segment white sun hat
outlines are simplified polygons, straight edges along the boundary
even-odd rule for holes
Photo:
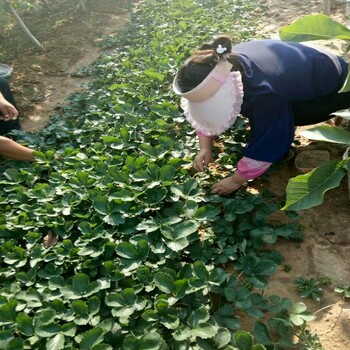
[[[215,136],[227,130],[235,121],[240,112],[243,99],[243,87],[241,73],[237,71],[231,72],[232,64],[225,60],[220,60],[213,70],[209,74],[198,86],[188,92],[182,93],[178,85],[177,75],[173,82],[173,89],[175,93],[181,97],[181,106],[187,119],[195,130],[200,134],[208,136]]]

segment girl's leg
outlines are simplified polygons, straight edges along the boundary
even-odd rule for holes
[[[3,78],[0,78],[0,91],[6,100],[16,107],[16,103],[7,80]],[[14,129],[18,130],[21,129],[20,124],[18,118],[16,120],[12,120],[6,121],[0,120],[0,135],[3,135],[9,132]]]
[[[345,93],[338,93],[298,103],[292,104],[292,108],[294,116],[295,124],[297,126],[309,125],[318,123],[323,122],[331,118],[331,114],[339,110],[349,108],[350,106],[350,91]]]

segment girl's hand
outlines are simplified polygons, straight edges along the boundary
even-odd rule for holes
[[[17,118],[18,116],[18,112],[16,108],[10,103],[4,99],[1,99],[0,102],[0,110],[1,114],[0,116],[0,120],[5,120],[5,121],[18,119]]]
[[[212,153],[210,148],[206,148],[199,151],[193,162],[193,166],[196,171],[204,171],[204,169],[210,162],[212,158]]]
[[[212,187],[212,193],[214,194],[218,194],[222,196],[225,196],[230,194],[238,190],[247,180],[239,175],[239,174],[235,173],[232,177],[228,177],[218,182],[214,185]]]

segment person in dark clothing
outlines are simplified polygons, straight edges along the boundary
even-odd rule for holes
[[[4,78],[0,78],[0,135],[4,135],[13,130],[17,130],[21,129],[18,117],[18,111],[16,105],[16,103],[9,85],[8,81]]]
[[[222,195],[227,195],[239,189],[247,180],[255,178],[267,171],[271,164],[283,159],[288,153],[293,140],[296,126],[315,124],[330,119],[333,112],[350,107],[350,92],[338,93],[344,83],[348,73],[347,63],[342,58],[325,51],[305,45],[269,39],[246,42],[233,46],[229,38],[223,35],[209,44],[205,44],[190,56],[180,68],[173,82],[174,92],[181,96],[181,105],[188,120],[196,131],[199,138],[199,152],[192,163],[195,170],[202,171],[211,160],[211,147],[214,137],[229,129],[234,123],[239,113],[248,118],[250,126],[250,138],[244,150],[244,157],[237,163],[237,170],[233,175],[218,182],[212,188],[212,192]]]
[[[9,138],[4,136],[12,130],[18,130],[21,128],[18,117],[18,111],[16,105],[16,103],[9,85],[6,79],[0,77],[0,146],[0,155],[10,159],[19,160],[25,160],[29,161],[34,162],[35,160],[33,156],[33,150],[19,144],[13,140]]]

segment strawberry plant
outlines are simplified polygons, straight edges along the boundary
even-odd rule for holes
[[[261,350],[267,347],[295,346],[291,337],[310,316],[305,309],[299,312],[298,324],[289,320],[295,312],[291,301],[275,296],[267,297],[262,293],[270,278],[284,258],[272,248],[278,238],[290,240],[301,236],[297,223],[276,225],[270,224],[269,215],[280,208],[278,204],[261,196],[242,191],[233,197],[226,198],[210,194],[201,183],[214,181],[208,174],[201,178],[192,174],[189,165],[195,150],[194,134],[185,122],[171,89],[171,82],[177,66],[192,48],[216,33],[229,31],[238,38],[253,36],[254,22],[251,14],[258,3],[250,1],[220,1],[214,2],[177,0],[163,2],[152,0],[140,4],[126,27],[114,39],[116,49],[105,53],[95,64],[96,78],[83,93],[71,96],[62,116],[53,116],[50,126],[34,134],[13,133],[37,148],[36,163],[31,165],[9,161],[7,169],[1,178],[0,217],[0,347],[6,349],[203,349],[246,349]],[[238,136],[222,136],[222,141],[239,150],[246,137],[242,125]],[[241,330],[241,314],[257,322],[255,337]],[[60,237],[57,244],[46,249],[42,238],[50,231]],[[274,320],[265,325],[263,321],[266,313],[274,315]],[[266,333],[275,333],[278,328],[278,340],[267,338]],[[235,167],[235,161],[231,159],[227,167]]]
[[[345,299],[349,299],[350,297],[350,284],[341,284],[343,285],[336,286],[334,290],[336,291],[334,292],[341,294],[341,296]]]
[[[321,286],[321,282],[314,278],[307,279],[300,277],[296,279],[295,279],[294,283],[296,286],[299,293],[302,298],[311,298],[311,299],[316,301],[320,301],[323,295],[323,290]]]

